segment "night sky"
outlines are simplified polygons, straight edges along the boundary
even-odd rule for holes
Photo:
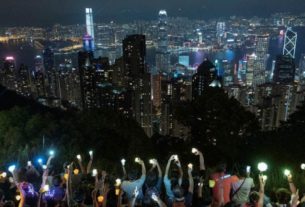
[[[271,12],[287,11],[296,13],[305,12],[305,0],[148,0],[60,0],[1,0],[0,13],[0,26],[27,26],[31,25],[36,26],[46,26],[58,23],[67,24],[84,23],[84,7],[93,7],[95,21],[102,21],[106,22],[112,20],[120,22],[127,22],[136,19],[155,19],[160,8],[167,9],[169,16],[185,16],[190,18],[203,19],[214,17],[219,17],[232,15],[243,16],[268,16]]]

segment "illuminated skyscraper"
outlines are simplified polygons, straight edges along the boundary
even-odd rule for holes
[[[254,71],[254,67],[255,61],[257,57],[254,53],[251,55],[247,55],[247,64],[246,69],[247,67],[246,76],[246,84],[247,86],[251,86],[253,85]]]
[[[58,91],[58,75],[56,72],[54,65],[54,61],[55,61],[54,57],[54,53],[51,48],[46,48],[43,53],[43,63],[46,75],[47,83],[47,93],[49,97],[57,97],[59,96]]]
[[[217,22],[216,27],[216,36],[218,40],[218,42],[221,42],[222,38],[224,38],[226,29],[226,23],[224,22]]]
[[[21,64],[19,69],[17,73],[16,82],[16,92],[21,95],[24,96],[30,96],[31,94],[30,76],[30,72],[27,66]]]
[[[16,89],[15,85],[16,71],[16,65],[15,58],[10,56],[6,57],[3,63],[3,68],[1,71],[1,84],[11,90],[15,90]]]
[[[167,33],[168,32],[167,25],[167,14],[166,10],[160,10],[159,13],[158,31],[158,50],[161,52],[167,52],[167,46],[168,42]]]
[[[256,87],[258,85],[265,83],[265,75],[267,64],[268,55],[269,41],[269,36],[267,35],[263,35],[261,36],[256,36],[256,44],[255,53],[256,57],[254,62],[253,79],[252,86]]]
[[[218,83],[217,71],[213,63],[208,60],[206,60],[198,67],[197,72],[192,78],[192,98],[195,99],[200,96],[203,95],[204,91],[209,87],[221,86]],[[217,81],[217,85],[216,83]]]
[[[273,78],[274,82],[279,83],[285,84],[294,82],[295,74],[295,66],[294,59],[288,55],[279,55],[278,57],[277,55],[275,69]]]
[[[169,71],[170,60],[169,59],[170,54],[167,52],[168,46],[168,33],[167,35],[168,29],[168,19],[166,10],[160,10],[159,13],[158,18],[159,16],[158,25],[158,35],[157,44],[156,63],[156,67],[158,72],[164,72],[168,73]]]
[[[85,35],[91,36],[92,40],[92,49],[94,50],[95,47],[93,46],[95,45],[94,42],[95,37],[94,32],[94,28],[93,17],[92,8],[86,8],[86,32],[87,34]]]
[[[283,50],[283,55],[285,55],[289,56],[294,59],[295,57],[296,50],[297,38],[297,33],[292,30],[292,28],[288,27],[285,34],[285,38]]]
[[[95,69],[93,65],[93,54],[94,53],[85,51],[83,52],[79,52],[78,55],[78,61],[80,80],[81,96],[82,102],[82,106],[83,110],[86,110],[96,108],[96,94],[95,73]]]
[[[148,73],[148,69],[145,60],[146,54],[146,50],[145,35],[136,35],[127,36],[123,41],[123,51],[124,71],[125,77],[127,81],[127,92],[130,99],[130,111],[135,119],[144,130],[149,137],[152,135],[152,122],[151,118],[152,112],[151,89],[151,80],[150,73]]]

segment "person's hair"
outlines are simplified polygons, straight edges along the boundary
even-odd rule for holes
[[[60,185],[62,181],[60,176],[58,175],[54,176],[54,177],[52,181],[53,186],[57,187],[60,186]]]
[[[283,188],[279,188],[276,192],[276,198],[278,203],[281,204],[287,204],[289,203],[291,198],[291,194],[287,189]]]
[[[254,191],[250,193],[249,196],[249,202],[252,204],[256,204],[254,203],[258,202],[259,198],[259,193],[255,191]]]
[[[155,186],[158,178],[155,172],[151,171],[149,173],[148,171],[148,175],[147,173],[145,184],[146,182],[147,187],[151,187]]]
[[[130,170],[127,175],[129,180],[136,180],[138,175],[138,170],[133,168],[133,169]]]
[[[247,177],[247,173],[248,175],[247,171],[247,167],[245,166],[243,166],[239,168],[238,172],[238,176],[241,177]]]
[[[177,186],[173,187],[172,191],[174,195],[174,196],[176,199],[180,199],[184,197],[184,190],[179,185],[175,185]]]
[[[216,172],[222,173],[220,172],[225,172],[227,167],[226,163],[221,163],[217,165],[216,168]]]

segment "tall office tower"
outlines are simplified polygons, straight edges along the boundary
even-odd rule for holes
[[[256,87],[258,85],[265,83],[266,78],[265,75],[267,64],[268,55],[269,41],[269,36],[267,35],[263,35],[265,36],[256,36],[256,45],[255,52],[256,58],[254,62],[253,80],[252,85],[254,87]]]
[[[295,65],[294,60],[291,56],[287,55],[278,55],[276,59],[275,71],[274,72],[273,80],[275,83],[286,84],[290,84],[294,82],[295,74]]]
[[[96,39],[95,37],[96,46],[99,48],[107,49],[114,45],[115,43],[115,36],[113,28],[109,25],[98,25],[96,29]]]
[[[7,88],[11,90],[15,90],[16,89],[15,84],[16,69],[16,65],[15,58],[10,56],[6,57],[3,63],[3,68],[1,72],[2,73],[0,79],[1,77],[1,84]]]
[[[168,37],[167,31],[168,33],[168,27],[167,23],[168,19],[166,10],[160,10],[159,12],[158,33],[158,51],[163,52],[167,52]]]
[[[85,9],[86,11],[86,35],[90,36],[92,39],[92,48],[94,51],[95,45],[94,40],[95,42],[94,28],[93,17],[92,8],[87,8]]]
[[[156,67],[158,72],[164,72],[168,73],[169,72],[170,62],[170,55],[168,52],[168,19],[166,10],[160,10],[159,13],[158,18],[159,16],[158,27],[158,36],[157,43],[156,62]]]
[[[247,55],[247,63],[246,80],[246,85],[249,86],[253,86],[254,73],[255,67],[254,69],[255,65],[255,61],[257,57],[255,53],[254,53],[250,55]]]
[[[285,34],[285,37],[283,51],[283,55],[289,56],[294,59],[295,57],[296,50],[297,38],[297,33],[292,30],[292,28],[288,27]]]
[[[35,67],[34,71],[36,72],[40,71],[41,72],[44,74],[45,74],[44,62],[42,57],[41,55],[37,55],[34,60],[34,69]]]
[[[247,59],[243,59],[245,60],[241,60],[239,61],[238,74],[238,80],[241,85],[246,85],[246,81],[247,65]]]
[[[78,53],[78,64],[80,80],[81,94],[82,109],[85,110],[89,110],[95,108],[96,108],[96,94],[95,73],[95,69],[93,63],[93,52],[84,51]]]
[[[205,90],[207,90],[208,87],[212,87],[216,86],[216,87],[220,86],[218,83],[216,84],[218,78],[217,75],[217,71],[213,63],[208,60],[206,60],[201,63],[197,70],[197,72],[192,78],[192,98],[195,99],[203,94]]]
[[[152,75],[152,94],[153,105],[157,115],[158,115],[162,112],[160,112],[161,102],[161,85],[162,75],[161,73],[157,73],[157,74]]]
[[[51,48],[46,48],[43,52],[43,63],[45,71],[47,82],[47,93],[49,97],[59,97],[58,86],[58,75],[55,69],[54,64],[55,59],[54,58],[54,53]]]
[[[161,109],[160,130],[160,134],[167,136],[177,137],[186,140],[189,136],[190,128],[186,127],[179,122],[175,118],[175,108],[180,104],[186,101],[190,101],[192,98],[190,93],[191,93],[192,84],[190,76],[184,76],[176,71],[170,74],[167,78],[162,80],[161,84],[162,92],[162,104]]]
[[[233,63],[227,60],[222,60],[221,65],[223,69],[224,73],[223,74],[223,86],[227,86],[235,84],[234,83],[234,67]]]
[[[170,73],[170,53],[168,52],[161,52],[157,51],[156,54],[156,66],[157,72]]]
[[[33,80],[34,78],[34,83],[36,94],[35,92],[36,97],[46,97],[47,95],[46,91],[45,74],[45,70],[43,62],[43,60],[42,56],[38,55],[37,55],[34,60],[34,69],[33,76],[34,74]]]
[[[132,115],[144,130],[149,137],[152,135],[152,124],[151,117],[152,113],[151,90],[151,78],[147,66],[145,62],[146,52],[145,35],[135,35],[127,36],[123,41],[123,51],[124,71],[125,77],[127,81],[127,92],[129,93],[129,97],[131,101],[130,107]]]
[[[19,70],[17,71],[16,80],[16,92],[21,95],[24,96],[31,96],[30,72],[28,68],[28,67],[23,64],[21,64]]]
[[[224,22],[217,22],[216,27],[216,35],[218,42],[221,42],[222,39],[225,35],[226,27],[226,23]]]

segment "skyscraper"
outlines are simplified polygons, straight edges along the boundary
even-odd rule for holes
[[[158,51],[161,52],[167,52],[167,44],[168,40],[167,35],[168,30],[167,19],[167,14],[166,10],[161,10],[159,11],[158,32]]]
[[[16,65],[15,58],[11,56],[7,56],[9,57],[6,57],[3,63],[3,68],[1,71],[1,84],[11,90],[15,90],[15,86],[16,70]]]
[[[30,96],[31,94],[30,76],[30,72],[27,66],[21,64],[16,76],[16,92],[21,95],[24,96]]]
[[[268,52],[269,44],[269,36],[267,35],[259,35],[261,36],[256,36],[256,44],[255,53],[256,57],[254,61],[253,79],[252,86],[256,87],[258,85],[265,83],[265,73],[267,65]]]
[[[86,8],[86,35],[90,36],[92,39],[91,45],[92,43],[92,49],[94,50],[95,47],[93,46],[95,45],[94,40],[95,42],[94,28],[93,17],[92,8]]]
[[[58,80],[58,75],[56,72],[54,63],[55,61],[54,57],[54,53],[51,48],[46,48],[43,53],[43,63],[46,75],[47,83],[47,92],[49,97],[58,97],[58,83],[57,78]]]
[[[158,16],[158,32],[157,43],[156,62],[156,67],[158,72],[164,72],[168,73],[169,71],[170,59],[170,55],[168,52],[168,18],[166,10],[160,10]]]
[[[82,51],[84,52],[78,52],[78,63],[80,80],[81,96],[82,105],[82,109],[85,110],[96,108],[96,94],[95,73],[95,69],[93,65],[93,52]]]
[[[273,81],[276,83],[280,83],[285,84],[292,83],[294,82],[295,72],[295,65],[294,60],[291,56],[287,55],[278,55],[276,59],[275,71],[274,72]]]
[[[296,49],[297,37],[297,33],[292,30],[292,28],[288,27],[285,34],[285,37],[283,51],[283,55],[289,56],[294,59],[295,57]]]
[[[127,81],[127,92],[130,99],[130,107],[132,115],[139,124],[144,130],[149,137],[152,135],[152,122],[151,118],[152,112],[151,89],[151,78],[147,66],[145,62],[146,52],[145,35],[136,35],[127,36],[123,41],[123,51],[124,71],[125,77]]]
[[[214,86],[218,86],[220,85],[215,83],[219,80],[217,80],[217,71],[213,63],[208,60],[204,60],[200,65],[197,70],[197,72],[192,78],[192,95],[193,99],[195,99],[203,94],[205,90],[207,90],[208,87]]]

